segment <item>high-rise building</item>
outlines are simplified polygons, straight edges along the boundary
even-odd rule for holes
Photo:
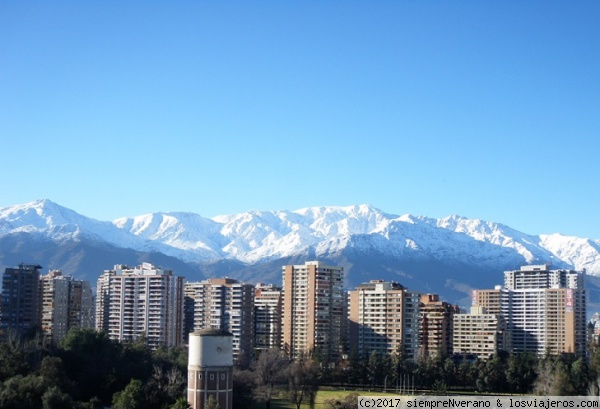
[[[399,354],[405,359],[415,359],[418,350],[420,322],[419,294],[411,292],[398,283],[379,280],[371,280],[370,282],[359,285],[355,290],[349,292],[349,305],[348,312],[350,349],[356,349],[361,355],[367,355],[374,351],[391,354]]]
[[[37,265],[31,265],[21,264],[16,268],[6,268],[3,276],[2,297],[2,303],[0,321],[0,329],[3,333],[14,332],[21,335],[25,335],[30,334],[39,328],[40,317],[39,288],[39,279],[41,266]]]
[[[283,267],[283,306],[282,329],[282,349],[294,359],[305,355],[318,354],[324,359],[334,362],[339,359],[342,352],[343,336],[342,332],[346,297],[343,287],[343,267],[329,266],[317,261],[311,261],[301,265],[287,265]]]
[[[460,312],[460,308],[447,302],[441,301],[438,294],[423,294],[420,298],[421,328],[420,335],[420,354],[423,356],[435,357],[439,355],[444,356],[452,354],[452,319],[453,315]]]
[[[185,284],[185,332],[190,333],[209,328],[218,329],[230,332],[233,336],[232,341],[234,358],[237,360],[250,358],[253,353],[254,329],[254,285],[246,284],[230,278],[211,278],[200,282],[189,282]]]
[[[473,297],[473,305],[485,307],[490,313],[497,310],[498,296],[500,300],[500,312],[506,321],[510,339],[510,347],[513,352],[533,352],[540,355],[549,354],[573,353],[579,356],[586,356],[586,308],[585,271],[581,272],[570,270],[550,270],[548,265],[523,266],[518,270],[504,272],[505,286],[494,290],[475,291]]]
[[[69,303],[69,311],[68,328],[94,328],[95,324],[95,299],[89,282],[81,280],[72,279],[70,280]]]
[[[47,345],[58,342],[65,337],[69,328],[94,328],[94,306],[91,288],[88,282],[76,280],[71,276],[64,276],[60,270],[52,270],[46,275],[40,277],[39,284],[39,289],[41,316],[41,328],[44,334],[44,340]]]
[[[172,271],[158,268],[149,263],[144,263],[136,268],[132,268],[122,265],[116,265],[113,270],[107,270],[98,278],[96,307],[97,329],[106,331],[111,339],[123,341],[134,341],[144,336],[150,348],[155,348],[161,345],[168,346],[177,346],[183,343],[183,277],[175,276]]]
[[[110,291],[110,278],[116,275],[116,269],[122,267],[117,265],[114,270],[106,270],[101,274],[97,280],[96,292],[95,321],[95,328],[100,331],[108,332],[109,324]]]
[[[493,355],[508,347],[506,337],[505,322],[500,314],[489,314],[484,307],[471,307],[470,314],[463,314],[457,313],[453,315],[453,353],[458,355],[469,356],[483,360],[487,360]]]
[[[269,285],[257,284],[255,288],[254,303],[254,322],[255,320],[254,332],[255,340],[254,345],[257,350],[267,350],[273,348],[280,348],[281,344],[281,326],[282,304],[282,292],[280,287]]]

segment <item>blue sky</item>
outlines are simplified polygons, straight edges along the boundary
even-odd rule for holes
[[[46,198],[100,221],[158,211],[191,211],[207,217],[250,210],[294,210],[302,207],[369,203],[389,213],[441,217],[453,214],[499,222],[530,234],[557,232],[600,239],[600,189],[600,3],[596,1],[565,2],[379,1],[133,2],[26,1],[0,3],[0,151],[3,157],[0,190],[0,207]]]

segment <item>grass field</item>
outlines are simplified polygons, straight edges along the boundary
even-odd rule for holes
[[[318,409],[324,409],[329,407],[325,402],[326,400],[338,398],[343,398],[352,393],[357,393],[358,395],[383,396],[400,396],[392,393],[386,393],[363,390],[359,391],[347,390],[321,390],[317,392],[315,408]],[[290,402],[288,398],[282,396],[272,400],[271,409],[296,409],[296,405]],[[257,403],[251,408],[256,409],[266,408],[265,403]],[[308,402],[303,402],[301,408],[308,409],[309,407]]]

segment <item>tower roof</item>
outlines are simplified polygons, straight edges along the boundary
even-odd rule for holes
[[[201,336],[233,336],[233,334],[225,330],[213,328],[204,328],[206,329],[199,330],[192,333],[192,335]]]

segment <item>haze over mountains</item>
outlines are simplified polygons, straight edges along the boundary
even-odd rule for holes
[[[474,288],[489,288],[503,281],[502,271],[528,264],[550,263],[553,268],[587,269],[592,303],[596,300],[596,277],[600,277],[600,241],[556,234],[544,235],[529,235],[501,224],[456,216],[437,219],[420,216],[389,214],[368,205],[341,207],[315,207],[291,211],[253,211],[210,218],[187,212],[155,213],[111,221],[100,221],[84,216],[46,199],[29,203],[0,208],[0,269],[21,263],[40,263],[46,269],[59,269],[94,283],[100,273],[116,264],[134,265],[146,260],[172,270],[192,281],[214,276],[228,276],[251,282],[281,283],[281,265],[317,259],[345,267],[347,288],[372,279],[394,280],[416,291],[440,293],[450,301],[468,304],[469,291]]]

